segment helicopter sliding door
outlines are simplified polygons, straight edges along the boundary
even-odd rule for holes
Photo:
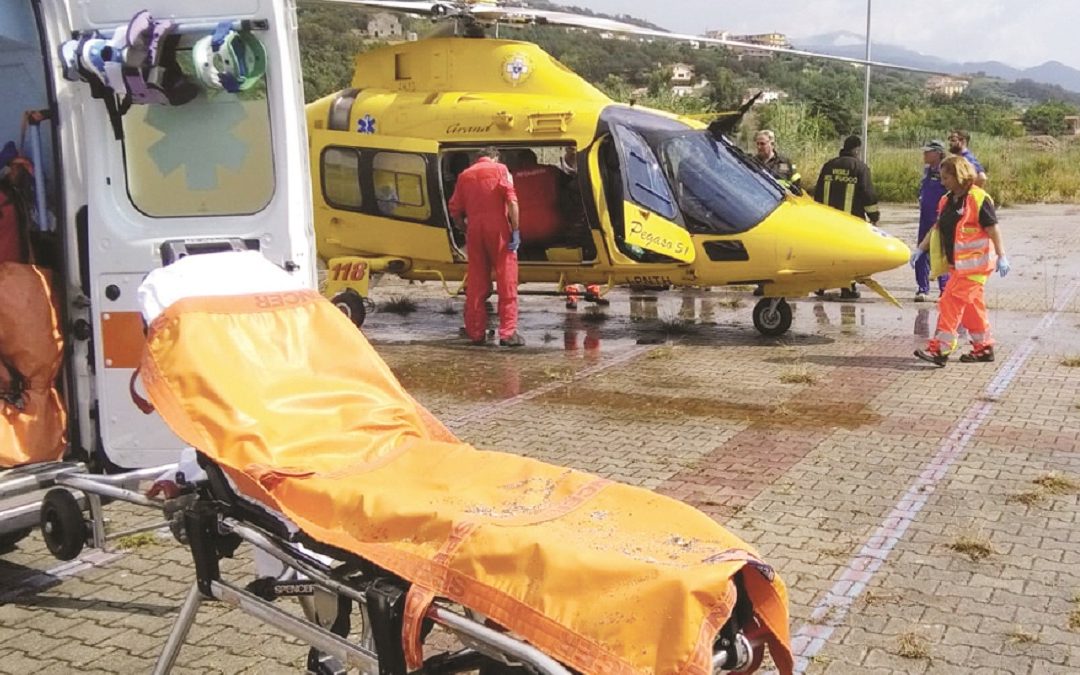
[[[395,256],[407,253],[411,259],[451,263],[452,257],[446,216],[439,186],[438,143],[429,140],[380,137],[340,131],[322,130],[312,132],[312,146],[320,149],[313,168],[321,178],[314,201],[320,250],[326,255],[370,254]]]
[[[611,137],[600,144],[599,152],[606,196],[611,212],[613,253],[617,251],[637,261],[690,263],[694,261],[695,251],[689,234],[677,221],[680,217],[676,201],[653,151],[639,134],[625,125],[617,124],[611,127]]]

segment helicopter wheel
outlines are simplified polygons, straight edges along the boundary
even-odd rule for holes
[[[773,337],[781,335],[788,331],[792,323],[793,316],[791,306],[782,298],[764,298],[757,303],[753,310],[753,322],[757,330],[763,335]]]
[[[59,560],[68,561],[74,559],[83,549],[87,536],[86,524],[78,500],[65,488],[53,488],[46,493],[42,502],[40,512],[40,525],[43,538],[50,552]]]
[[[365,320],[367,312],[363,297],[353,289],[347,289],[333,296],[332,303],[344,313],[357,328],[361,328]]]

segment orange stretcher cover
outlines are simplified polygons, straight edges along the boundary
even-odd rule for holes
[[[54,385],[62,362],[63,342],[57,313],[51,295],[49,272],[40,267],[12,262],[0,263],[0,393],[0,468],[8,468],[25,464],[58,460],[62,458],[66,445],[66,416],[62,400]]]
[[[411,581],[404,641],[411,668],[419,667],[420,647],[409,630],[434,596],[450,598],[485,615],[553,657],[584,673],[710,673],[713,638],[731,614],[736,593],[732,578],[741,568],[759,620],[757,629],[781,672],[791,672],[786,588],[750,547],[704,514],[680,502],[648,491],[510,454],[481,451],[459,441],[405,391],[365,339],[337,309],[311,291],[210,298],[186,298],[173,304],[151,324],[140,371],[150,400],[174,431],[218,464],[244,494],[283,513],[313,539],[355,553]]]

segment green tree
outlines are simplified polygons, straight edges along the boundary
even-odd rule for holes
[[[1025,127],[1031,133],[1051,135],[1062,135],[1066,129],[1064,117],[1077,114],[1077,107],[1061,100],[1053,100],[1030,107],[1024,114],[1022,120]]]

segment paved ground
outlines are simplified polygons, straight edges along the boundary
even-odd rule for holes
[[[782,573],[791,590],[791,608],[801,668],[813,673],[1080,673],[1080,366],[1080,282],[1078,208],[1022,207],[1001,212],[1013,273],[987,287],[999,350],[996,364],[953,364],[941,371],[910,358],[937,316],[931,306],[910,304],[914,287],[907,267],[882,275],[882,281],[906,303],[901,311],[871,297],[855,302],[800,300],[792,333],[779,340],[760,338],[749,323],[750,294],[723,290],[668,293],[655,302],[615,291],[604,322],[581,310],[571,314],[550,298],[525,298],[522,323],[529,346],[519,351],[470,348],[453,336],[461,320],[460,305],[439,298],[435,286],[384,282],[375,298],[407,294],[420,298],[420,311],[405,318],[379,311],[370,317],[366,332],[412,393],[465,440],[484,448],[512,450],[674,495],[713,515],[754,545]],[[81,564],[63,566],[50,559],[36,534],[0,560],[0,672],[144,672],[150,669],[193,577],[188,553],[165,537],[128,541],[129,550],[87,554]],[[297,672],[306,649],[238,613],[205,605],[176,673]],[[888,208],[884,227],[911,240],[913,211]],[[115,528],[127,527],[139,514],[117,507],[109,511]],[[243,555],[230,568],[244,573],[250,565]]]

